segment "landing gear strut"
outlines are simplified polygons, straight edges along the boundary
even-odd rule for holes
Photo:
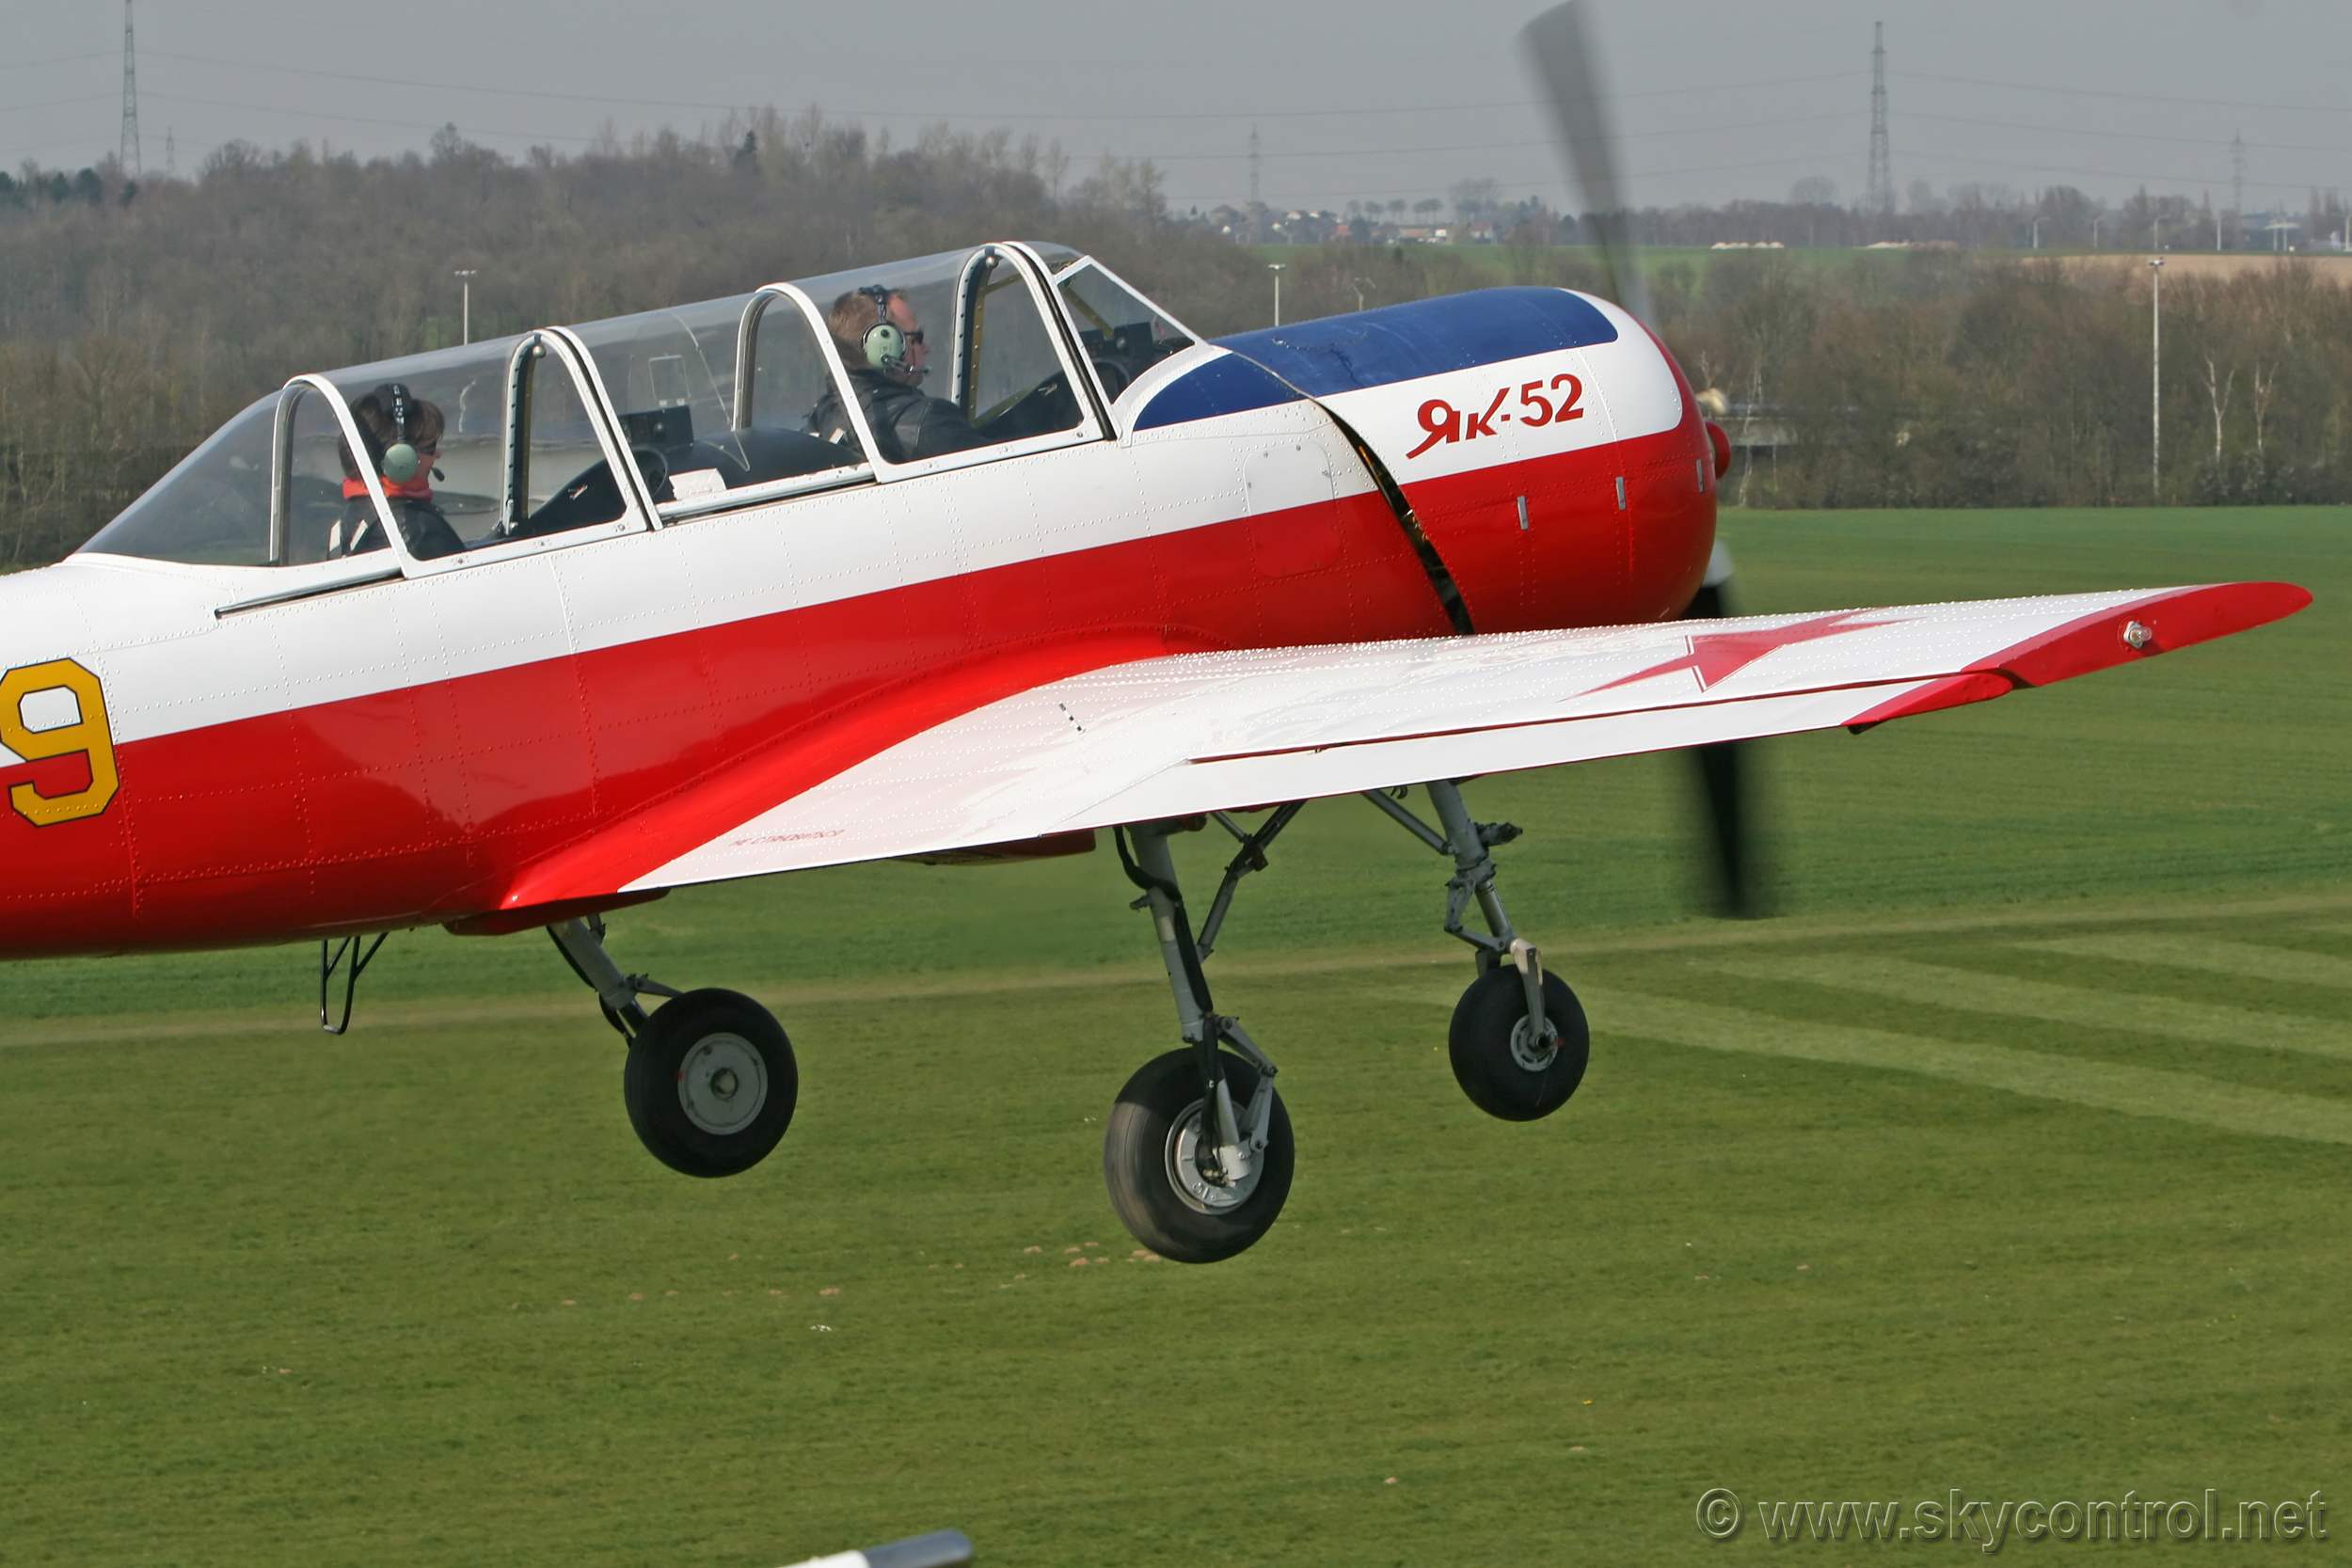
[[[1501,1119],[1526,1121],[1547,1117],[1574,1094],[1589,1058],[1589,1029],[1581,1005],[1565,982],[1545,972],[1538,950],[1516,932],[1496,889],[1491,847],[1517,838],[1521,831],[1508,823],[1475,823],[1454,783],[1439,780],[1424,785],[1443,829],[1435,831],[1385,792],[1367,792],[1364,797],[1455,865],[1449,882],[1445,930],[1472,946],[1479,975],[1458,1001],[1449,1033],[1449,1055],[1457,1083],[1475,1105]],[[1466,915],[1474,901],[1488,930],[1483,933],[1467,929]]]
[[[1259,1240],[1279,1217],[1292,1182],[1295,1154],[1289,1119],[1272,1085],[1278,1069],[1234,1019],[1216,1013],[1167,841],[1170,834],[1200,825],[1198,819],[1146,823],[1115,832],[1123,866],[1143,895],[1134,905],[1152,913],[1186,1047],[1148,1062],[1123,1087],[1105,1127],[1103,1167],[1114,1210],[1136,1239],[1171,1261],[1210,1262],[1234,1256]],[[1244,852],[1230,869],[1212,921],[1220,924],[1234,881],[1263,863],[1263,848],[1296,811],[1286,807],[1276,824],[1244,839]]]
[[[623,1095],[630,1122],[649,1152],[675,1170],[696,1177],[722,1177],[746,1170],[771,1152],[788,1127],[798,1098],[797,1064],[788,1037],[773,1016],[754,1000],[736,992],[709,988],[683,993],[644,976],[622,974],[604,948],[602,921],[593,916],[548,927],[554,942],[581,979],[596,990],[605,1017],[628,1043]],[[649,1016],[637,1000],[644,993],[669,998]]]

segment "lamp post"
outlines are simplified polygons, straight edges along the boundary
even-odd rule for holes
[[[462,297],[461,317],[461,342],[467,344],[470,343],[470,278],[477,274],[477,269],[458,269],[453,274],[461,279]]]
[[[1284,263],[1268,263],[1268,269],[1274,276],[1274,307],[1273,325],[1279,328],[1281,320],[1280,311],[1280,274],[1284,269]]]
[[[2165,261],[2160,256],[2149,259],[2152,282],[2152,499],[2161,501],[2161,372],[2160,355],[2161,334],[2161,270]]]

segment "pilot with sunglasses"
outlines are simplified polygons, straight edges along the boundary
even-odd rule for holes
[[[903,294],[875,286],[841,294],[828,312],[827,323],[848,366],[850,382],[883,460],[905,464],[1006,440],[1009,433],[981,435],[956,403],[926,395],[918,388],[927,372],[928,349],[919,317]],[[836,393],[829,391],[811,415],[806,429],[818,437],[854,448],[857,442]]]

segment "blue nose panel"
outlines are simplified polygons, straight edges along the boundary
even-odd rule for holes
[[[1219,345],[1269,370],[1292,386],[1319,398],[1553,351],[1614,342],[1620,334],[1592,300],[1557,289],[1517,287],[1478,291],[1219,339]]]
[[[1297,401],[1299,394],[1248,358],[1220,355],[1161,388],[1136,420],[1136,429],[1142,430],[1178,424]]]

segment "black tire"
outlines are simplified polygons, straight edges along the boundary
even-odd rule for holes
[[[748,997],[725,990],[705,989],[673,999],[658,1009],[630,1045],[624,1074],[624,1097],[630,1123],[649,1152],[676,1172],[711,1179],[739,1173],[767,1157],[783,1136],[794,1113],[799,1085],[795,1056],[786,1033],[772,1015]]]
[[[1278,1094],[1272,1105],[1267,1144],[1235,1201],[1194,1166],[1189,1183],[1178,1172],[1179,1162],[1187,1159],[1206,1104],[1194,1051],[1187,1048],[1166,1053],[1142,1067],[1122,1088],[1105,1126],[1103,1169],[1114,1211],[1136,1239],[1166,1259],[1190,1263],[1216,1262],[1244,1251],[1263,1236],[1279,1215],[1292,1183],[1295,1152],[1290,1121]],[[1260,1078],[1253,1066],[1228,1053],[1220,1058],[1237,1116],[1244,1117]]]
[[[1507,962],[1481,975],[1464,993],[1454,1013],[1449,1038],[1451,1064],[1458,1084],[1475,1106],[1502,1120],[1532,1121],[1549,1116],[1573,1096],[1587,1068],[1590,1046],[1589,1027],[1580,1001],[1556,973],[1544,975],[1545,1012],[1555,1037],[1530,1052],[1522,1030],[1528,1013],[1523,976]]]

